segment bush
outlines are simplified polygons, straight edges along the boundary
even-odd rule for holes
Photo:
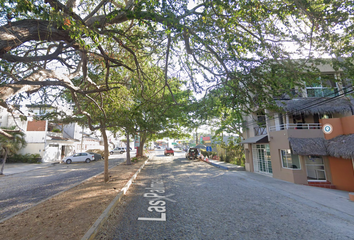
[[[54,132],[58,133],[63,132],[59,129],[55,128],[51,131]]]
[[[225,162],[228,163],[230,163],[232,158],[232,156],[228,154],[227,154],[225,158]]]
[[[201,154],[205,157],[212,158],[213,156],[217,156],[217,152],[208,152],[205,150],[201,149]]]
[[[9,156],[6,162],[11,163],[40,163],[41,161],[41,156],[38,154],[14,154],[10,156]]]

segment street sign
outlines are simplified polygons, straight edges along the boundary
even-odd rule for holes
[[[211,152],[212,152],[212,147],[211,146],[207,146],[206,149],[206,151]]]
[[[134,143],[134,147],[140,147],[140,137],[137,135],[135,135]]]

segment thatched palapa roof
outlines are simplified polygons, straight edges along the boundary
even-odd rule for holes
[[[350,159],[354,158],[354,133],[349,135],[341,135],[336,137],[332,139],[326,140],[323,138],[289,138],[290,145],[292,150],[294,154],[303,155],[331,156],[339,158]]]
[[[347,159],[351,159],[354,158],[354,134],[349,134],[351,135],[341,135],[334,138],[326,141],[326,145],[328,154],[330,156],[339,157]]]
[[[290,145],[294,154],[301,155],[315,155],[324,156],[328,155],[326,148],[325,141],[327,141],[323,138],[289,138]]]
[[[306,98],[287,100],[277,100],[276,102],[277,106],[282,108],[284,111],[295,114],[301,114],[299,113],[310,114],[327,114],[340,113],[351,112],[351,107],[354,109],[353,101],[345,97],[341,97],[339,98]]]

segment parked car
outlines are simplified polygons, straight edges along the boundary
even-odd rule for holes
[[[89,153],[84,152],[82,153],[77,153],[73,155],[63,158],[62,162],[64,162],[68,164],[71,164],[73,162],[83,162],[90,163],[90,162],[95,160],[95,159],[94,155]]]
[[[115,153],[117,153],[124,154],[122,153],[126,152],[126,148],[121,147],[117,147],[112,150],[110,152],[111,155]]]
[[[97,161],[102,159],[102,155],[98,153],[90,152],[88,152],[86,153],[93,154],[95,159],[93,160]]]
[[[165,156],[169,155],[173,155],[174,157],[174,150],[171,148],[167,148],[164,150],[164,154]]]
[[[198,158],[199,152],[197,148],[189,148],[189,149],[186,153],[185,155],[187,159],[192,159],[190,160],[196,159]]]

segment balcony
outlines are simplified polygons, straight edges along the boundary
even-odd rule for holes
[[[319,123],[299,123],[295,124],[283,124],[274,126],[270,126],[269,129],[270,132],[275,131],[285,130],[292,129],[321,129],[321,124]]]
[[[254,130],[255,136],[265,135],[267,134],[267,130],[266,127],[254,127]]]

